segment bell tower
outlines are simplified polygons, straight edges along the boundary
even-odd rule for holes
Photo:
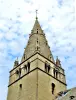
[[[64,70],[61,65],[60,61],[57,56],[56,62],[54,59],[51,51],[47,41],[46,38],[45,34],[40,25],[38,19],[37,14],[36,16],[35,23],[32,30],[31,29],[31,34],[30,34],[28,42],[26,46],[20,63],[19,63],[17,59],[14,63],[14,67],[13,68],[10,72],[9,82],[8,89],[8,93],[7,100],[53,100],[56,95],[58,92],[66,90],[66,82]]]

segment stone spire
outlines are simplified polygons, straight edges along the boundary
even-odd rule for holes
[[[35,23],[31,32],[33,33],[31,34],[36,33],[42,34],[43,32],[43,30],[42,30],[38,20],[37,15],[36,18]]]
[[[22,62],[28,58],[33,55],[37,52],[44,56],[45,57],[53,61],[54,61],[52,54],[50,50],[50,48],[46,39],[46,37],[39,23],[37,15],[36,16],[36,17],[34,25],[30,35],[29,38],[26,48],[25,48],[23,56],[21,62]]]

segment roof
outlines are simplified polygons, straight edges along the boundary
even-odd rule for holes
[[[55,100],[76,100],[76,87],[73,88],[65,91],[63,91],[58,93]]]

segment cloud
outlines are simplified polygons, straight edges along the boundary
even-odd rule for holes
[[[1,92],[0,99],[2,100],[6,100],[7,93],[8,92],[3,90],[7,90],[8,81],[9,71],[10,70],[13,68],[13,63],[16,58],[19,57],[19,61],[24,51],[24,48],[26,45],[34,23],[35,19],[35,10],[38,9],[38,16],[42,29],[43,29],[47,39],[50,46],[55,59],[56,59],[56,56],[59,56],[60,60],[61,60],[62,66],[65,70],[68,87],[69,88],[74,87],[76,84],[76,74],[75,76],[76,68],[76,60],[75,62],[76,56],[75,58],[76,50],[76,12],[76,8],[75,6],[76,4],[74,0],[37,0],[39,1],[33,0],[5,0],[0,0],[0,80],[2,80],[2,82],[0,84],[0,94]]]

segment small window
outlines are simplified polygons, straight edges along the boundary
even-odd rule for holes
[[[38,28],[37,30],[37,35],[38,33]]]
[[[54,94],[55,90],[55,85],[56,84],[52,83],[52,94]]]
[[[22,89],[22,84],[19,85],[20,89]]]
[[[37,51],[39,49],[37,45]]]
[[[37,44],[38,42],[38,37],[37,39]]]
[[[70,98],[71,100],[76,96],[70,96]]]

